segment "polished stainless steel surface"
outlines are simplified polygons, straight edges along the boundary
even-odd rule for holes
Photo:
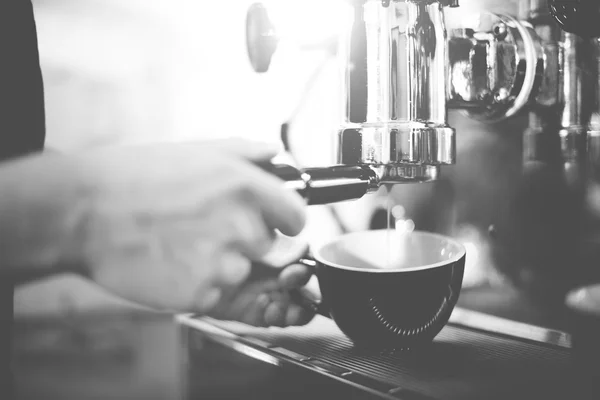
[[[587,148],[588,153],[587,157],[589,177],[592,182],[600,183],[600,39],[596,39],[593,43],[593,54],[596,61],[595,66],[596,80],[595,85],[596,92],[594,98],[594,105],[590,121],[587,139],[588,139]]]
[[[590,116],[596,104],[598,85],[598,54],[594,49],[594,41],[563,31],[549,15],[547,1],[537,0],[528,2],[530,7],[527,17],[536,34],[544,55],[542,86],[529,104],[529,126],[523,137],[523,170],[521,176],[516,176],[510,189],[515,192],[509,213],[495,242],[497,268],[507,274],[513,282],[542,301],[561,302],[568,288],[599,277],[594,265],[598,263],[597,218],[589,211],[595,201],[591,189],[594,182],[592,165],[599,159],[594,154],[594,134],[590,128]],[[508,235],[517,235],[519,239],[509,239]]]
[[[449,43],[450,63],[450,98],[449,105],[454,108],[465,109],[470,117],[490,122],[514,116],[526,106],[533,91],[540,86],[542,77],[541,69],[543,62],[543,54],[534,33],[524,24],[509,16],[481,13],[475,21],[460,24],[453,32]]]
[[[562,303],[565,292],[575,285],[600,279],[600,205],[600,47],[598,39],[576,36],[594,27],[578,27],[572,18],[580,10],[557,23],[547,0],[463,0],[458,8],[444,7],[454,2],[350,0],[339,18],[349,22],[347,32],[337,46],[342,92],[339,117],[344,122],[337,132],[337,162],[342,165],[367,166],[375,172],[377,184],[427,182],[433,185],[400,186],[386,193],[389,202],[401,205],[418,229],[434,231],[458,238],[472,245],[475,259],[491,272],[552,307]],[[485,276],[476,278],[489,284],[493,280]],[[569,32],[562,31],[565,21],[570,23]]]
[[[562,76],[562,91],[563,109],[559,134],[561,141],[561,151],[563,159],[566,179],[572,184],[583,184],[585,171],[586,129],[587,117],[584,108],[584,86],[586,82],[583,75],[585,73],[584,58],[581,53],[586,50],[582,39],[574,34],[565,32],[561,41],[563,51]]]
[[[448,125],[448,106],[463,109],[472,117],[492,121],[514,116],[525,107],[530,99],[543,93],[545,65],[543,46],[531,27],[509,16],[481,13],[476,25],[460,24],[449,41],[444,12],[459,5],[457,1],[401,1],[361,0],[351,2],[340,10],[340,19],[345,21],[346,32],[337,44],[338,62],[342,79],[340,113],[343,122],[338,130],[337,160],[340,165],[369,165],[377,172],[378,184],[429,182],[441,179],[441,166],[456,164],[456,138],[454,129]],[[263,50],[270,55],[271,47]]]
[[[339,138],[340,154],[340,163],[345,164],[355,163],[373,165],[407,164],[418,165],[449,165],[455,162],[455,134],[453,129],[442,127],[429,127],[422,123],[415,122],[413,123],[390,123],[383,126],[376,124],[364,124],[362,129],[346,129],[340,132]]]
[[[449,49],[451,72],[449,106],[455,107],[456,94],[461,94],[459,112],[450,112],[450,120],[460,139],[454,168],[447,169],[439,184],[429,190],[397,188],[392,194],[394,203],[402,205],[417,227],[448,234],[471,244],[479,264],[486,263],[485,267],[473,265],[474,269],[494,271],[491,275],[515,285],[534,299],[552,309],[562,304],[568,288],[587,282],[599,281],[600,240],[599,185],[600,147],[598,114],[599,62],[598,41],[563,32],[549,15],[547,1],[541,0],[503,2],[491,0],[462,2],[459,8],[447,13],[446,20],[450,34]],[[495,116],[504,117],[511,104],[493,104],[487,109],[475,93],[489,90],[490,82],[513,91],[512,97],[528,91],[525,103],[507,119],[495,121]],[[484,15],[494,15],[503,22],[508,34],[500,41],[495,37],[505,29],[494,29],[494,18],[488,17],[487,29],[483,29]],[[534,66],[533,86],[523,84],[529,66]],[[515,74],[490,73],[502,66]],[[478,280],[496,284],[492,279],[483,276]]]
[[[560,154],[553,160],[552,155],[540,153],[540,161],[562,164],[566,183],[574,190],[584,190],[587,179],[589,157],[587,154],[589,138],[594,134],[588,134],[590,119],[593,106],[596,102],[598,81],[598,55],[595,49],[594,42],[570,32],[565,32],[548,16],[551,10],[557,11],[544,0],[529,0],[529,17],[536,36],[536,44],[541,48],[544,57],[542,85],[532,103],[530,119],[530,131],[553,136],[556,129],[560,140]],[[525,148],[526,160],[535,160],[536,146]],[[555,119],[554,113],[559,114],[559,121]],[[544,146],[548,147],[548,137]],[[537,143],[529,141],[525,144]]]
[[[422,3],[407,3],[407,16],[408,22],[406,28],[407,54],[407,79],[406,86],[408,90],[408,121],[421,121],[432,124],[438,124],[444,126],[447,122],[446,96],[447,62],[447,35],[442,7],[439,3],[426,4]]]
[[[372,165],[380,171],[381,183],[427,182],[439,178],[439,166],[455,163],[455,131],[447,125],[447,34],[444,22],[443,4],[435,1],[423,1],[407,2],[402,1],[384,2],[380,0],[366,0],[353,7],[352,24],[339,48],[341,74],[344,78],[342,103],[344,121],[339,132],[338,159],[341,164],[363,164]]]
[[[384,184],[411,183],[423,183],[436,181],[440,175],[440,167],[433,165],[421,165],[393,164],[384,164],[373,168],[377,173],[380,178],[380,182]]]

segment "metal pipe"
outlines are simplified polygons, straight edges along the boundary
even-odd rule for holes
[[[329,167],[300,169],[290,165],[284,164],[260,163],[261,168],[283,180],[286,187],[297,192],[305,199],[309,205],[320,205],[362,198],[366,194],[377,190],[379,186],[379,180],[376,171],[367,166],[333,166]]]

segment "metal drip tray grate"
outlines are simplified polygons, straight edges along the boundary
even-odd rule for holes
[[[568,383],[570,374],[570,350],[566,347],[525,340],[449,325],[441,332],[429,348],[416,352],[376,353],[356,348],[339,330],[332,321],[322,317],[318,317],[307,326],[286,328],[256,328],[233,322],[223,322],[210,319],[191,319],[185,323],[213,335],[224,337],[233,342],[241,343],[278,360],[286,360],[357,386],[365,388],[389,398],[426,399],[464,399],[571,398],[573,393]]]

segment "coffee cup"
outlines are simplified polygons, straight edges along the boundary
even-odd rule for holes
[[[310,256],[299,261],[313,268],[320,287],[321,299],[316,300],[303,290],[292,293],[296,302],[334,321],[342,332],[358,346],[385,349],[413,349],[430,343],[446,324],[458,300],[462,285],[466,256],[465,247],[457,241],[439,234],[417,231],[407,233],[385,230],[369,230],[342,235],[312,251]]]

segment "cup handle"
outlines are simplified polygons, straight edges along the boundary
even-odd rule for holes
[[[325,304],[322,299],[315,299],[313,294],[305,288],[290,290],[290,296],[295,303],[308,310],[331,319],[329,308]],[[314,269],[317,264],[314,260],[307,258],[303,258],[296,261],[294,264],[301,264]]]

